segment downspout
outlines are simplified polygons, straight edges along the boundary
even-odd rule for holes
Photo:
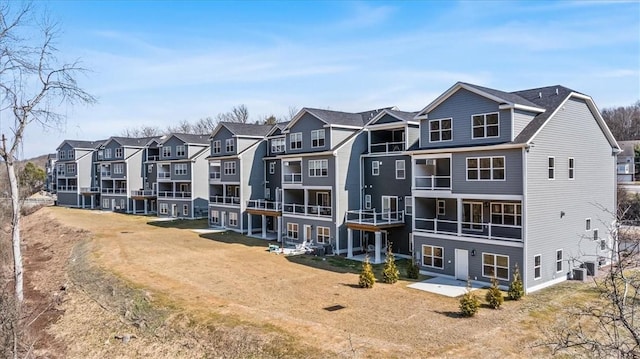
[[[527,205],[528,191],[528,187],[527,174],[528,172],[527,155],[530,149],[529,144],[522,149],[522,164],[523,186],[522,190],[523,194],[522,198],[522,231],[523,253],[523,261],[522,268],[520,268],[520,274],[526,294],[528,291],[528,284],[527,286],[528,279],[525,271],[528,267],[527,233],[528,231],[528,209]]]

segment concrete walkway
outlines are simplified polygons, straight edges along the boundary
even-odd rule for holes
[[[453,278],[439,277],[435,277],[430,279],[409,285],[408,287],[433,293],[450,297],[457,297],[466,293],[466,281],[451,279]],[[472,291],[481,288],[481,285],[472,282]]]

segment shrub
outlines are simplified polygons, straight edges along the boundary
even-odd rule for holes
[[[411,262],[408,264],[407,269],[407,277],[413,279],[418,279],[419,275],[419,267],[414,258],[412,258]]]
[[[391,247],[391,243],[388,244],[385,263],[383,270],[383,281],[389,284],[393,284],[397,282],[399,278],[399,271],[395,263],[395,258],[392,251]]]
[[[467,282],[467,290],[460,300],[460,306],[459,306],[462,316],[466,317],[470,317],[474,316],[477,312],[480,306],[480,301],[476,294],[471,291],[471,283],[469,279]]]
[[[508,295],[511,300],[520,300],[524,295],[524,290],[522,281],[520,275],[518,265],[516,262],[513,274],[513,278],[509,286]]]
[[[495,277],[491,279],[491,286],[487,292],[485,298],[491,308],[497,309],[501,306],[504,301],[503,293],[499,288],[499,281]]]
[[[372,288],[375,282],[375,277],[372,270],[372,267],[369,261],[369,257],[367,255],[362,265],[362,270],[359,277],[359,286],[362,288]]]

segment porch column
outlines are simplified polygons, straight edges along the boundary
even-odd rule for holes
[[[308,198],[308,191],[306,188],[304,191],[304,213],[307,214]]]
[[[267,224],[266,215],[263,214],[261,217],[262,221],[262,238],[265,239],[267,238]]]
[[[277,218],[277,230],[278,242],[283,242],[282,237],[282,218],[283,217],[279,216]]]
[[[144,213],[145,215],[148,214],[148,200],[146,199],[144,199]]]
[[[91,207],[92,209],[95,208],[95,195],[91,195]]]
[[[247,216],[248,220],[247,227],[247,235],[250,236],[252,235],[252,219],[251,217],[252,215],[248,213]]]
[[[347,230],[347,258],[352,258],[353,256],[353,239],[352,230],[353,229],[349,228]]]
[[[375,263],[380,263],[381,261],[381,231],[376,231],[375,234]]]
[[[457,208],[456,206],[457,212],[457,232],[458,236],[462,236],[462,229],[463,209],[463,205],[462,198],[457,198]]]
[[[132,200],[133,202],[133,214],[136,214],[136,200]]]
[[[83,208],[84,210],[85,206],[85,196],[83,195],[81,195],[81,208]]]

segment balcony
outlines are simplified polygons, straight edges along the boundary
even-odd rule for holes
[[[210,196],[210,204],[216,204],[235,205],[240,205],[240,197],[236,197],[222,196],[217,195],[215,196]]]
[[[414,176],[413,186],[415,190],[429,190],[433,191],[440,190],[451,191],[451,159],[447,157],[443,158],[416,159],[414,165]]]
[[[283,183],[302,183],[302,174],[301,172],[299,173],[285,173],[283,176]]]
[[[318,217],[332,217],[332,209],[330,206],[308,205],[288,203],[283,204],[283,213],[297,214]]]
[[[62,185],[58,185],[56,189],[60,192],[76,192],[78,188],[77,186],[71,185],[66,186]]]
[[[190,199],[192,194],[191,192],[181,191],[158,191],[157,196],[157,197],[164,198],[186,198]]]
[[[151,155],[147,156],[147,162],[158,161],[159,159],[159,155]]]
[[[101,191],[101,193],[106,194],[119,194],[117,195],[127,194],[127,189],[125,188],[102,188]]]
[[[81,187],[80,190],[81,193],[98,193],[100,192],[100,188],[98,187]]]
[[[251,200],[247,201],[247,209],[258,209],[270,211],[281,211],[282,209],[282,203],[273,201],[269,201],[260,199],[261,200]]]
[[[131,196],[134,197],[139,197],[143,198],[148,197],[156,197],[157,195],[156,191],[154,190],[132,190],[131,192]]]
[[[100,173],[102,178],[110,178],[111,176],[111,172],[109,171],[101,171]]]
[[[434,175],[420,176],[416,175],[418,176],[414,176],[414,188],[417,190],[451,190],[451,176],[438,176]]]
[[[213,181],[220,181],[221,177],[221,172],[210,172],[209,175],[209,179]]]
[[[348,226],[351,224],[358,225],[364,227],[391,227],[404,225],[404,211],[386,211],[378,212],[374,210],[351,210],[347,212],[346,222]]]
[[[157,178],[160,179],[170,179],[171,177],[171,173],[169,172],[158,172],[157,174]]]
[[[507,241],[522,242],[522,226],[518,225],[512,225],[488,223],[467,222],[430,218],[415,218],[414,232],[418,232],[453,235],[461,237],[467,237]]]
[[[370,152],[375,153],[385,153],[400,152],[405,150],[405,144],[404,141],[394,142],[374,143],[370,144]]]

